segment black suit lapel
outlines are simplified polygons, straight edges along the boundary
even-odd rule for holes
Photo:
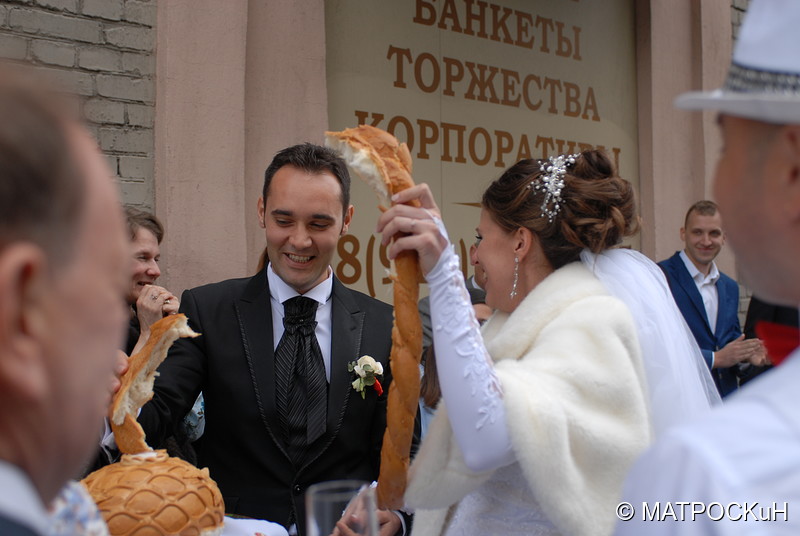
[[[251,279],[241,297],[235,304],[245,355],[247,360],[260,413],[268,432],[277,446],[285,453],[284,446],[278,435],[280,429],[279,420],[275,405],[275,387],[274,342],[272,330],[272,318],[270,296],[266,274],[263,270]]]
[[[329,389],[328,429],[333,431],[334,435],[338,432],[348,399],[352,390],[353,373],[348,371],[347,363],[358,359],[360,350],[365,313],[359,310],[348,291],[338,280],[334,279],[332,322],[331,378]]]

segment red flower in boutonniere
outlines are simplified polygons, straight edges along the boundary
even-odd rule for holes
[[[348,363],[348,371],[356,373],[356,378],[352,383],[353,388],[360,393],[363,400],[365,397],[365,390],[367,386],[372,386],[379,396],[384,392],[381,384],[377,377],[383,375],[383,369],[382,365],[369,355],[364,355],[356,361]]]

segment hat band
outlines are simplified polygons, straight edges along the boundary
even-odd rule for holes
[[[723,89],[731,92],[748,93],[769,93],[791,95],[800,95],[800,74],[759,70],[732,63]]]

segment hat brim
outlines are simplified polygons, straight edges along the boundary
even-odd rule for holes
[[[692,110],[703,110],[708,109],[717,110],[724,113],[770,123],[786,124],[793,123],[800,123],[800,96],[795,94],[751,93],[741,93],[726,91],[720,89],[710,92],[691,92],[680,95],[675,99],[674,103],[677,108]]]

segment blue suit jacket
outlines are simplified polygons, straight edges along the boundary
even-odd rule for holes
[[[21,524],[15,520],[4,516],[4,514],[0,513],[0,533],[4,536],[38,536],[38,533],[29,527]]]
[[[666,275],[674,298],[697,342],[709,367],[712,363],[712,353],[722,348],[741,334],[741,329],[738,317],[739,288],[736,282],[721,272],[716,284],[718,295],[718,314],[715,330],[712,332],[702,299],[695,283],[680,256],[680,252],[676,252],[672,257],[658,263]],[[738,385],[737,378],[738,367],[711,369],[712,376],[722,397],[737,389]]]

